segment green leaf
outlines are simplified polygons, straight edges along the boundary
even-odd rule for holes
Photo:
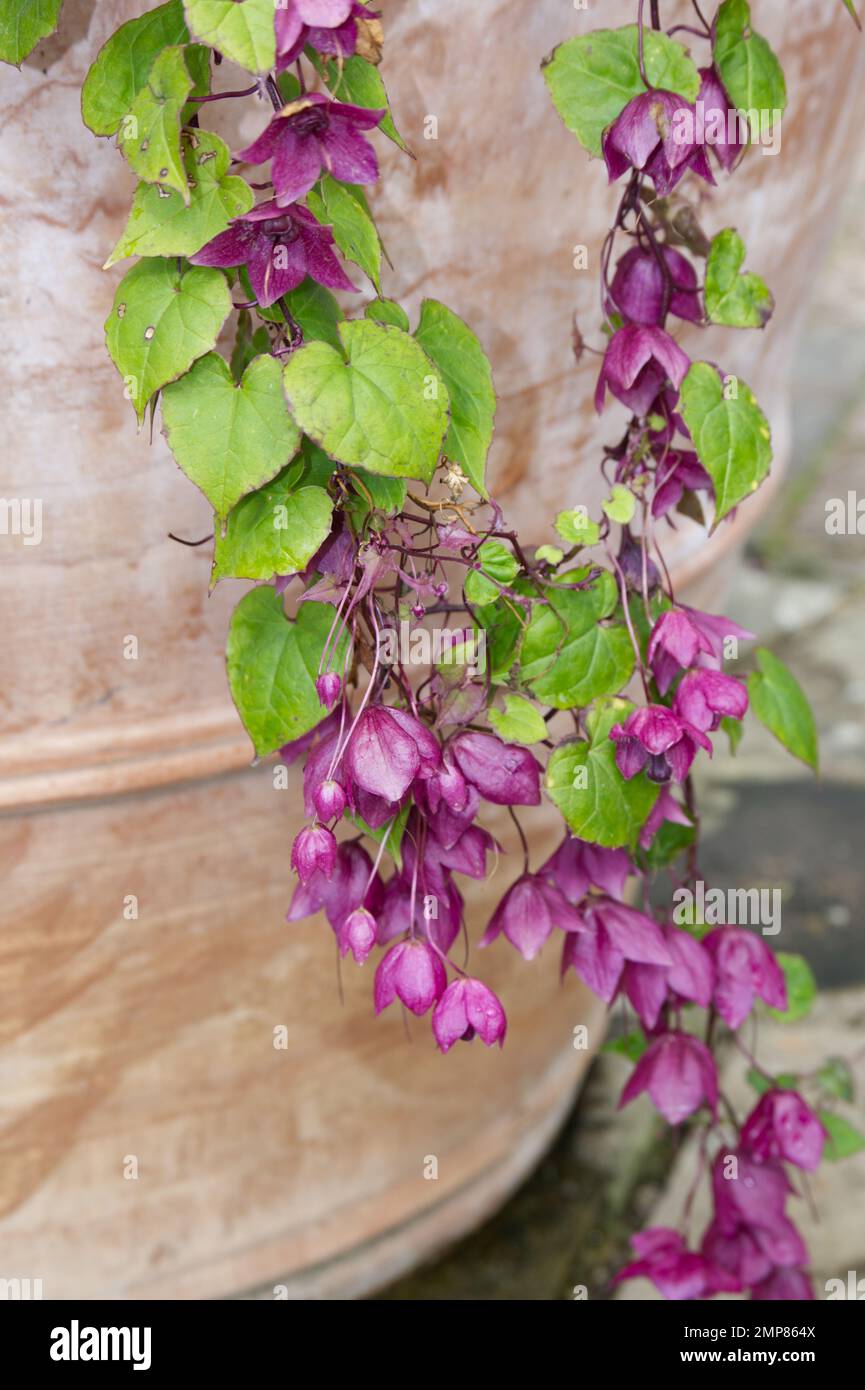
[[[766,40],[752,29],[750,6],[746,0],[724,0],[719,9],[715,23],[714,60],[723,85],[733,105],[749,119],[752,138],[772,129],[775,115],[783,114],[787,99],[784,75],[777,58]],[[758,118],[755,127],[754,112]]]
[[[760,670],[751,673],[748,679],[748,688],[751,707],[756,716],[784,747],[816,772],[818,768],[818,744],[816,726],[808,700],[798,682],[789,670],[765,648],[758,648],[756,657]]]
[[[381,257],[381,244],[375,224],[365,207],[352,193],[346,185],[338,182],[326,173],[307,197],[307,205],[319,223],[331,227],[337,245],[347,259],[357,264],[369,278],[380,293]]]
[[[283,297],[289,312],[301,327],[305,342],[314,341],[326,342],[341,353],[342,345],[338,329],[345,316],[337,301],[330,291],[307,276],[299,286]],[[273,305],[273,317],[283,321],[283,314],[278,305]]]
[[[548,735],[547,727],[538,709],[529,701],[517,695],[507,694],[504,697],[505,707],[504,712],[492,706],[487,711],[488,721],[504,741],[528,745],[543,741]]]
[[[496,400],[490,365],[478,339],[465,322],[444,305],[428,298],[422,302],[420,320],[415,336],[442,374],[449,392],[451,407],[451,424],[445,443],[445,454],[460,464],[473,487],[483,497],[487,496],[484,479],[486,460],[493,434]]]
[[[386,113],[379,127],[385,135],[407,153],[411,152],[393,122],[385,86],[378,68],[359,56],[351,56],[341,63],[325,60],[316,53],[311,53],[312,60],[317,69],[324,77],[332,96],[342,101],[368,109],[385,109]]]
[[[724,716],[721,720],[720,726],[728,736],[731,754],[735,756],[744,732],[744,726],[742,721],[729,716]]]
[[[772,456],[770,427],[746,383],[739,381],[727,389],[715,368],[707,362],[694,362],[682,384],[680,401],[682,413],[700,461],[709,473],[713,481],[716,507],[713,530],[726,514],[757,489],[769,472]]]
[[[40,40],[52,33],[57,26],[62,0],[0,0],[0,60],[18,67],[32,51]]]
[[[277,576],[297,573],[304,569],[330,533],[334,504],[325,489],[317,486],[294,488],[297,471],[292,464],[269,484],[243,498],[228,515],[224,536],[217,528],[211,586],[226,577],[269,580]]]
[[[515,659],[524,624],[518,606],[506,597],[481,607],[476,614],[478,624],[485,634],[487,661],[493,683],[499,681],[507,675]],[[519,580],[515,587],[520,590],[523,584]]]
[[[235,382],[239,382],[244,372],[255,357],[268,354],[270,349],[270,339],[266,328],[261,326],[253,330],[252,318],[248,310],[241,310],[238,317],[235,342],[231,358],[231,373]]]
[[[333,622],[333,609],[328,605],[311,602],[302,604],[294,622],[285,617],[282,598],[269,586],[255,588],[240,601],[232,616],[227,646],[227,670],[232,697],[258,756],[263,756],[296,739],[320,723],[324,712],[315,688],[321,656]],[[332,669],[342,670],[347,639],[343,635],[332,654]]]
[[[632,1063],[637,1062],[646,1050],[649,1042],[641,1031],[634,1031],[620,1037],[609,1040],[602,1045],[601,1052],[623,1056]]]
[[[610,496],[602,505],[602,509],[611,521],[621,525],[628,525],[633,518],[636,506],[636,500],[631,490],[621,484],[614,484]]]
[[[855,5],[854,0],[843,0],[846,9],[853,19],[858,29],[861,31],[862,27]]]
[[[375,476],[364,469],[351,470],[349,476],[352,486],[368,510],[371,503],[376,510],[392,515],[401,511],[405,503],[406,493],[406,483],[401,479]]]
[[[510,548],[498,541],[490,540],[484,542],[478,549],[476,557],[482,569],[468,571],[465,583],[465,595],[467,603],[479,607],[492,602],[499,598],[501,587],[508,587],[519,571],[519,565]]]
[[[436,369],[413,338],[396,328],[365,320],[340,323],[338,330],[345,357],[325,342],[311,342],[294,353],[284,368],[284,383],[290,409],[300,428],[337,461],[388,476],[416,478],[429,483],[435,471],[449,419],[447,390]]]
[[[558,547],[544,544],[536,549],[534,559],[539,562],[545,561],[554,566],[558,566],[564,558],[564,552]]]
[[[271,356],[258,357],[248,366],[239,385],[235,384],[228,366],[219,354],[211,353],[197,361],[193,369],[163,392],[163,414],[168,442],[180,467],[205,495],[222,521],[242,497],[265,484],[282,470],[300,446],[300,433],[287,411],[281,385],[281,365]]]
[[[171,0],[122,25],[101,48],[85,79],[82,91],[82,114],[84,122],[97,136],[109,136],[115,134],[139,93],[145,86],[154,60],[164,48],[188,42],[189,35],[183,14],[182,0]]]
[[[188,207],[178,192],[169,192],[149,183],[141,183],[137,188],[125,230],[105,265],[105,269],[128,256],[191,256],[227,228],[231,220],[249,211],[255,201],[253,191],[243,179],[228,174],[231,157],[228,147],[215,134],[202,130],[184,134],[183,155],[190,200]]]
[[[598,30],[568,40],[557,47],[543,63],[542,69],[556,108],[569,130],[573,131],[590,154],[600,157],[602,133],[621,113],[632,99],[647,90],[640,75],[637,25],[629,25],[615,30]],[[696,100],[700,85],[699,73],[682,45],[661,33],[645,29],[645,70],[651,87],[676,92],[691,103]]]
[[[108,352],[125,382],[127,394],[141,421],[148,401],[154,393],[186,372],[195,360],[211,350],[231,309],[231,297],[225,275],[217,269],[195,267],[181,275],[174,261],[146,259],[139,262],[120,280],[105,328]]]
[[[607,570],[587,589],[574,591],[552,586],[544,591],[549,605],[536,605],[525,632],[520,652],[520,679],[530,685],[533,695],[543,703],[562,709],[584,706],[597,697],[618,694],[633,674],[634,652],[627,630],[621,625],[602,626],[602,621],[614,612],[619,597],[615,580]],[[585,579],[590,571],[583,569],[561,576],[562,582],[575,583]]]
[[[851,1156],[865,1149],[865,1136],[843,1117],[829,1110],[818,1110],[817,1114],[829,1137],[822,1154],[825,1160],[834,1162]]]
[[[819,1069],[817,1075],[817,1081],[824,1094],[846,1102],[853,1102],[855,1098],[854,1078],[849,1064],[842,1057],[830,1057]]]
[[[273,68],[276,58],[274,14],[275,10],[274,0],[244,0],[240,5],[233,0],[185,0],[185,12],[190,31],[199,39],[251,73],[262,74]]]
[[[190,202],[190,193],[184,168],[181,147],[181,114],[194,84],[187,65],[183,45],[163,49],[154,62],[145,86],[138,93],[127,115],[123,118],[118,134],[118,144],[131,167],[141,180],[177,190],[186,204]]]
[[[774,308],[774,299],[764,281],[754,273],[740,273],[746,254],[744,242],[734,229],[726,229],[715,236],[711,244],[706,268],[705,299],[707,316],[715,323],[738,328],[763,328],[768,323]]]
[[[788,1023],[799,1021],[810,1013],[816,998],[817,986],[812,970],[805,958],[797,954],[777,952],[776,959],[784,975],[787,992],[787,1009],[783,1011],[768,1006],[766,1012],[777,1021]]]
[[[365,317],[374,321],[395,326],[408,333],[410,327],[408,315],[400,305],[392,300],[379,298],[366,306],[364,312]]]
[[[773,1089],[794,1090],[798,1088],[800,1079],[796,1074],[785,1073],[772,1078],[766,1076],[755,1068],[750,1068],[746,1075],[747,1082],[759,1095],[763,1095]]]
[[[578,507],[569,511],[563,511],[558,514],[555,521],[555,528],[560,537],[568,544],[588,547],[597,543],[600,533],[598,525],[589,519],[588,514],[585,507]]]
[[[553,753],[547,766],[546,787],[553,801],[574,833],[581,838],[608,848],[635,846],[641,828],[651,811],[660,789],[641,773],[629,781],[622,778],[615,763],[615,744],[609,737],[610,725],[625,718],[632,707],[626,700],[609,701],[594,724],[591,742],[575,741],[560,745]]]
[[[647,865],[653,871],[668,867],[688,848],[692,845],[696,837],[696,827],[692,825],[684,825],[664,820],[658,829],[646,854]],[[705,935],[709,928],[699,923],[704,928],[697,935]]]

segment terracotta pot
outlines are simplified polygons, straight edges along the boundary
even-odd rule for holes
[[[284,927],[298,789],[275,791],[269,766],[250,769],[250,748],[227,696],[223,668],[225,625],[243,586],[227,583],[207,599],[208,555],[171,544],[166,532],[201,537],[211,526],[206,503],[177,470],[161,440],[139,435],[101,341],[113,281],[99,270],[124,221],[132,183],[116,151],[80,125],[79,84],[102,41],[142,3],[65,1],[61,31],[18,72],[0,74],[6,356],[3,365],[4,496],[43,500],[42,544],[1,536],[4,695],[0,717],[0,855],[4,884],[0,968],[0,1276],[43,1278],[45,1297],[221,1296],[265,1282],[285,1284],[290,1296],[347,1297],[375,1287],[481,1219],[534,1163],[572,1099],[588,1057],[572,1045],[575,1025],[588,1023],[592,1048],[602,1038],[602,1011],[574,982],[557,989],[554,954],[528,967],[500,946],[484,967],[508,1003],[512,1031],[503,1054],[468,1048],[441,1060],[423,1023],[407,1043],[399,1016],[371,1017],[371,971],[346,971],[344,1006],[338,1003],[330,933],[319,924]],[[418,163],[387,155],[385,189],[375,202],[395,271],[387,290],[415,307],[425,293],[444,299],[476,326],[493,360],[501,401],[492,472],[496,493],[527,532],[541,535],[556,508],[594,499],[598,429],[590,406],[593,366],[576,370],[568,348],[574,306],[590,334],[598,244],[613,204],[600,167],[589,165],[550,107],[537,63],[560,38],[598,19],[550,0],[528,5],[480,0],[382,0],[392,56],[387,72],[395,109]],[[718,339],[717,354],[749,380],[773,419],[782,458],[785,448],[785,366],[804,286],[813,275],[855,120],[865,54],[841,5],[794,2],[759,19],[783,55],[792,97],[780,161],[753,155],[723,213],[705,195],[707,224],[735,219],[749,246],[749,264],[770,274],[781,308],[768,334]],[[494,887],[473,893],[473,931],[512,871],[503,865]],[[594,269],[582,276],[572,269],[573,244],[586,243]],[[605,6],[605,22],[628,22],[633,5]],[[679,561],[708,573],[709,556],[680,550]],[[535,838],[551,846],[557,818],[549,811]],[[423,140],[425,115],[438,115],[439,140]],[[274,1048],[274,1030],[285,1024],[288,1049]],[[739,534],[753,521],[755,506],[740,510]]]

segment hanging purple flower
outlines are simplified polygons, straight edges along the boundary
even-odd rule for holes
[[[704,144],[712,148],[721,166],[726,172],[730,172],[743,146],[739,138],[740,118],[736,108],[730,101],[718,75],[713,67],[700,69],[701,85],[696,104],[698,133]]]
[[[321,93],[310,93],[287,105],[253,143],[238,153],[237,158],[245,163],[260,164],[272,158],[272,179],[279,207],[294,203],[308,193],[324,171],[340,181],[365,185],[376,181],[379,174],[376,152],[362,134],[378,125],[386,113],[384,109],[373,110],[330,100]]]
[[[639,416],[647,415],[667,380],[678,390],[691,365],[688,357],[671,336],[659,327],[628,323],[612,335],[606,350],[595,393],[595,406],[599,414],[603,410],[607,385],[615,396]]]
[[[625,964],[619,987],[627,996],[646,1030],[651,1032],[656,1028],[661,1011],[670,996],[675,1000],[686,1000],[707,1008],[711,1001],[715,980],[714,968],[711,959],[699,943],[687,933],[668,925],[663,930],[663,940],[672,962],[669,967],[630,959]]]
[[[695,108],[677,94],[663,90],[652,90],[641,94],[631,100],[616,120],[603,132],[602,147],[610,181],[614,181],[631,168],[638,169],[653,179],[658,196],[666,197],[690,168],[712,185],[715,181],[705,150],[697,139]]]
[[[647,660],[652,669],[659,690],[662,695],[666,693],[679,671],[694,665],[700,652],[712,654],[712,646],[683,609],[670,609],[662,614],[653,627],[647,650]]]
[[[561,967],[562,975],[571,967],[592,991],[606,1003],[611,1003],[619,987],[626,964],[631,961],[665,969],[661,972],[662,1000],[666,993],[665,971],[673,962],[659,927],[652,919],[632,908],[611,899],[589,897],[581,908],[582,931],[575,935],[569,935],[564,943]]]
[[[397,998],[416,1016],[424,1015],[438,1000],[446,988],[446,971],[438,954],[430,944],[423,940],[411,939],[398,943],[389,950],[380,962],[375,975],[374,988],[375,1013],[379,1014]]]
[[[715,1213],[713,1224],[717,1232],[728,1237],[738,1235],[743,1229],[753,1235],[760,1249],[775,1268],[798,1267],[808,1262],[808,1251],[800,1235],[785,1213],[786,1200],[793,1190],[780,1163],[771,1159],[760,1164],[741,1149],[732,1153],[720,1152],[713,1167],[712,1178]]]
[[[318,283],[331,289],[353,290],[357,288],[348,278],[333,252],[334,236],[331,228],[321,225],[307,208],[300,206],[282,207],[273,199],[233,222],[230,227],[189,258],[192,264],[224,268],[246,265],[253,291],[261,307],[268,307],[301,284],[307,275]]]
[[[708,669],[688,671],[677,688],[673,703],[674,712],[693,727],[705,733],[716,730],[724,716],[742,720],[748,708],[748,692],[743,683],[719,671]]]
[[[783,1011],[787,1009],[787,992],[783,973],[774,955],[761,938],[749,931],[740,928],[725,926],[713,931],[703,938],[702,944],[713,958],[717,976],[714,1003],[725,1022],[734,1032],[749,1014],[758,995],[770,1006]]]
[[[569,903],[576,905],[592,886],[614,898],[621,899],[628,876],[636,872],[626,852],[621,849],[608,849],[582,840],[568,833],[556,851],[541,867],[538,874],[551,880],[562,892]]]
[[[331,879],[336,866],[337,844],[332,832],[319,825],[304,827],[297,836],[292,847],[291,864],[298,874],[303,885],[308,885],[315,874],[320,872],[327,879]]]
[[[656,489],[652,504],[652,515],[657,518],[665,515],[679,504],[685,491],[715,492],[711,477],[699,461],[696,453],[688,450],[667,450],[658,460],[656,475]]]
[[[634,246],[619,259],[610,289],[611,299],[623,317],[633,324],[662,326],[662,315],[664,292],[664,274],[658,259],[652,250]],[[694,322],[700,322],[702,318],[696,272],[691,262],[670,246],[659,247],[659,253],[666,265],[672,284],[669,310],[677,317]]]
[[[730,619],[720,615],[707,613],[690,607],[683,607],[690,620],[707,640],[711,646],[714,660],[700,657],[698,664],[719,668],[725,654],[724,643],[731,638],[746,641],[753,640],[756,634],[738,625]]]
[[[455,979],[445,990],[434,1009],[432,1026],[437,1045],[442,1053],[446,1053],[454,1043],[461,1040],[470,1041],[477,1035],[488,1048],[497,1043],[503,1047],[507,1025],[505,1012],[496,995],[480,981],[472,978]]]
[[[555,926],[567,932],[582,932],[587,930],[584,920],[570,905],[556,886],[538,875],[524,874],[509,889],[497,907],[479,944],[482,948],[489,945],[502,933],[527,961],[537,956]]]
[[[712,746],[706,735],[663,706],[652,704],[635,709],[624,722],[613,727],[609,736],[616,742],[616,764],[624,780],[629,780],[645,769],[647,776],[661,785],[672,780],[680,783],[685,780],[699,746],[712,754]]]
[[[345,791],[339,782],[334,779],[325,779],[316,789],[313,795],[315,812],[322,821],[342,818],[347,802]]]
[[[319,870],[311,878],[308,884],[300,883],[295,890],[286,918],[286,922],[294,922],[310,916],[323,909],[333,930],[339,932],[349,914],[362,905],[373,914],[377,914],[382,898],[382,885],[377,873],[370,878],[373,866],[369,856],[363,848],[355,843],[348,842],[338,845],[334,870],[330,879]]]
[[[620,1109],[647,1089],[655,1106],[671,1125],[677,1125],[694,1113],[705,1100],[714,1116],[718,1093],[717,1074],[712,1054],[702,1042],[686,1033],[669,1032],[656,1039],[638,1061],[622,1093],[619,1104]]]
[[[465,732],[457,736],[450,745],[454,761],[465,779],[474,786],[483,798],[492,803],[507,806],[539,804],[541,767],[529,749],[521,746],[503,743],[498,737],[481,733]]]
[[[613,1280],[614,1285],[632,1278],[644,1277],[652,1281],[664,1298],[677,1301],[698,1299],[720,1291],[738,1292],[742,1286],[724,1270],[718,1267],[703,1254],[687,1251],[684,1239],[680,1233],[671,1228],[656,1227],[634,1235],[629,1242],[639,1258],[622,1269]]]
[[[320,702],[328,711],[332,710],[336,704],[342,692],[342,679],[336,672],[327,672],[317,678],[315,683]]]
[[[357,0],[281,0],[277,7],[276,32],[277,40],[278,70],[283,71],[302,54],[304,46],[309,44],[319,52],[333,57],[350,57],[356,53],[358,41],[358,20],[374,20],[379,16]]]
[[[376,944],[378,930],[376,920],[366,908],[360,907],[351,912],[337,932],[337,940],[341,958],[345,958],[350,950],[357,964],[364,964]]]
[[[427,727],[412,715],[397,708],[378,705],[368,708],[357,720],[351,733],[343,759],[347,773],[356,786],[391,803],[398,803],[416,778],[428,777],[441,766],[441,751],[437,740]]]
[[[819,1167],[826,1138],[826,1131],[817,1116],[795,1091],[773,1090],[764,1094],[743,1125],[741,1133],[741,1143],[757,1161],[782,1158],[808,1171],[815,1171]]]
[[[730,1233],[725,1232],[717,1221],[713,1221],[704,1234],[701,1245],[702,1254],[715,1265],[727,1271],[730,1277],[737,1282],[740,1289],[750,1287],[766,1278],[773,1270],[773,1263],[761,1245],[755,1233],[745,1226],[738,1226]]]

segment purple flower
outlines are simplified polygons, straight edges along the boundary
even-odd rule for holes
[[[489,802],[505,806],[540,804],[540,765],[527,748],[503,743],[497,736],[465,731],[457,736],[450,745],[454,759],[464,778]]]
[[[582,926],[577,935],[568,936],[564,944],[561,968],[563,974],[571,967],[594,993],[608,1004],[612,1001],[621,981],[626,962],[632,961],[651,966],[669,968],[673,962],[659,927],[652,919],[630,907],[606,898],[588,898],[581,909]],[[662,993],[666,995],[666,984],[662,973]]]
[[[700,657],[698,664],[719,667],[725,653],[724,648],[725,642],[731,638],[746,641],[755,639],[755,634],[721,615],[707,613],[693,608],[685,607],[685,611],[691,621],[706,638],[712,649],[714,660]]]
[[[322,782],[316,789],[314,793],[314,801],[315,811],[322,821],[327,821],[341,818],[347,804],[345,792],[340,783],[333,779],[329,779]]]
[[[814,1301],[815,1297],[812,1284],[807,1274],[802,1270],[787,1268],[777,1268],[766,1279],[752,1288],[751,1294],[752,1300],[787,1301]]]
[[[711,477],[699,461],[695,451],[668,450],[658,464],[656,475],[656,490],[652,504],[653,517],[661,517],[679,504],[685,490],[713,492],[714,488]]]
[[[713,66],[699,70],[702,81],[696,104],[698,123],[698,132],[703,142],[712,148],[720,164],[726,172],[730,172],[743,145],[739,138],[739,113],[730,100]]]
[[[699,943],[686,932],[667,925],[663,931],[663,940],[672,962],[670,966],[661,965],[632,960],[626,961],[620,984],[645,1028],[649,1031],[655,1030],[663,1006],[671,993],[676,998],[693,1002],[705,1008],[711,1002],[715,980],[714,968],[711,959]]]
[[[714,960],[717,977],[714,1002],[721,1016],[734,1032],[749,1014],[758,995],[770,1006],[783,1011],[787,1009],[787,992],[783,973],[773,953],[757,935],[740,928],[724,926],[709,933],[701,942]]]
[[[641,848],[648,850],[651,846],[656,835],[661,826],[665,821],[686,826],[692,826],[692,821],[671,795],[666,787],[662,787],[661,791],[650,814],[641,830],[639,840]]]
[[[471,1041],[477,1034],[486,1046],[504,1043],[507,1025],[505,1012],[496,995],[478,979],[466,978],[453,981],[445,990],[435,1008],[432,1021],[433,1032],[438,1046],[444,1054],[459,1040]]]
[[[712,648],[708,640],[692,622],[686,612],[680,609],[672,609],[663,613],[654,625],[647,648],[647,660],[652,669],[659,690],[662,695],[666,693],[679,671],[694,665],[700,651],[711,654]]]
[[[341,267],[332,249],[334,238],[331,228],[320,224],[309,210],[301,206],[282,207],[272,200],[260,205],[239,219],[189,259],[195,265],[227,268],[246,264],[255,296],[262,307],[267,307],[300,285],[307,275],[320,284],[332,289],[352,290],[356,289]]]
[[[307,885],[318,871],[328,879],[332,878],[336,866],[337,844],[332,832],[321,826],[315,825],[301,829],[294,842],[291,855],[291,865],[297,872],[303,885]]]
[[[670,1228],[656,1227],[634,1235],[630,1243],[639,1257],[624,1268],[615,1276],[613,1283],[617,1284],[630,1278],[643,1277],[650,1279],[665,1299],[678,1301],[696,1299],[718,1291],[736,1291],[742,1286],[703,1255],[688,1251],[680,1233]]]
[[[333,709],[339,699],[342,689],[342,679],[336,672],[328,672],[319,676],[315,682],[317,694],[322,705],[329,711]]]
[[[344,958],[350,950],[357,964],[364,964],[376,943],[378,930],[375,918],[365,908],[361,907],[351,912],[337,932],[337,938],[340,956]]]
[[[623,255],[618,262],[610,290],[611,299],[624,318],[634,324],[662,326],[662,315],[664,292],[664,273],[653,251],[634,246]],[[701,322],[702,316],[697,288],[697,275],[691,263],[672,247],[664,246],[659,248],[673,284],[668,309],[680,318],[694,322]]]
[[[316,872],[307,884],[300,883],[295,890],[286,920],[291,923],[305,918],[323,909],[333,930],[339,932],[348,916],[362,904],[373,914],[377,914],[382,898],[382,884],[377,874],[371,876],[373,866],[368,854],[357,843],[341,843],[337,849],[336,866],[330,879],[320,871]]]
[[[414,894],[414,926],[417,934],[433,943],[444,954],[450,949],[462,926],[463,914],[463,899],[449,875],[444,875],[434,888],[430,883],[421,883],[420,889]],[[378,943],[384,944],[404,934],[411,924],[412,891],[410,875],[403,872],[392,877],[385,887],[383,904],[378,916]],[[425,916],[424,900],[429,894],[435,898],[435,915]]]
[[[582,917],[570,905],[558,888],[538,875],[525,874],[514,883],[501,900],[479,944],[485,948],[503,932],[505,936],[528,961],[537,956],[555,926],[567,932],[581,932],[587,929]]]
[[[607,385],[615,396],[639,416],[646,416],[668,379],[678,391],[690,367],[690,360],[673,338],[660,327],[628,323],[613,333],[606,350],[595,393],[595,404],[598,414],[603,410]]]
[[[356,0],[279,0],[277,7],[276,30],[278,62],[278,70],[282,71],[299,57],[307,43],[320,52],[339,57],[353,56],[357,47],[357,18],[369,20],[378,16]]]
[[[764,1094],[743,1125],[741,1132],[741,1143],[757,1161],[780,1158],[792,1163],[807,1171],[815,1171],[820,1163],[827,1133],[817,1116],[796,1092],[787,1090],[772,1090]]]
[[[284,107],[255,141],[236,156],[241,161],[256,165],[272,158],[272,179],[279,207],[293,203],[307,194],[324,171],[340,181],[364,185],[375,182],[379,173],[375,152],[362,133],[377,126],[386,113],[384,109],[372,110],[330,100],[321,93],[309,93]]]
[[[603,133],[602,146],[610,181],[615,181],[630,168],[638,169],[652,178],[658,195],[665,198],[690,168],[711,184],[715,183],[705,150],[698,142],[694,108],[679,95],[665,90],[650,90],[632,99],[619,116]]]
[[[655,1106],[671,1125],[677,1125],[694,1113],[705,1100],[714,1116],[717,1104],[718,1089],[716,1068],[712,1054],[703,1043],[686,1033],[671,1032],[662,1035],[653,1042],[638,1061],[622,1093],[619,1104],[620,1109],[647,1089]]]
[[[762,1247],[755,1233],[745,1226],[737,1226],[730,1234],[722,1230],[717,1221],[713,1221],[704,1234],[701,1244],[702,1253],[716,1266],[725,1270],[741,1289],[750,1287],[764,1279],[773,1269],[772,1261]]]
[[[397,708],[378,705],[370,707],[361,714],[353,727],[343,759],[346,770],[356,786],[390,803],[398,803],[416,778],[428,777],[441,766],[441,751],[437,740],[427,727],[412,715]]]
[[[375,1013],[379,1013],[397,998],[417,1017],[425,1013],[442,997],[446,987],[446,971],[439,956],[432,946],[423,940],[410,939],[394,945],[382,959],[376,971],[374,986]]]
[[[621,899],[628,876],[636,872],[626,852],[621,849],[608,849],[582,840],[569,833],[555,852],[541,867],[538,874],[551,880],[562,892],[569,903],[576,905],[592,886],[614,898]]]
[[[616,742],[616,764],[624,780],[629,780],[645,769],[648,777],[661,785],[672,780],[680,783],[684,781],[696,754],[698,745],[712,754],[712,746],[706,735],[663,706],[653,704],[635,709],[624,722],[613,727],[609,736]]]
[[[723,717],[742,719],[748,709],[748,694],[745,685],[734,678],[712,669],[701,669],[687,672],[677,689],[673,704],[673,711],[693,727],[705,733],[717,729]]]
[[[772,1160],[759,1164],[743,1150],[732,1153],[720,1152],[713,1167],[712,1178],[715,1211],[714,1228],[723,1236],[737,1236],[743,1229],[750,1233],[773,1266],[782,1267],[799,1266],[807,1262],[808,1253],[800,1235],[785,1213],[786,1201],[792,1190],[781,1164]]]

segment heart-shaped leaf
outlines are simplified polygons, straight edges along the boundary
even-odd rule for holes
[[[618,597],[615,579],[604,570],[589,589],[578,590],[550,587],[544,591],[549,605],[535,605],[520,650],[520,679],[529,685],[534,696],[543,703],[562,709],[584,706],[597,697],[618,694],[632,676],[634,664],[633,648],[626,629],[621,623],[602,627],[601,622],[614,612]],[[562,576],[562,582],[575,583],[585,579],[590,571],[580,570]]]
[[[199,39],[251,73],[266,73],[275,65],[276,56],[275,23],[275,0],[245,0],[239,4],[234,0],[185,0],[185,14],[190,31]]]
[[[422,302],[420,320],[415,336],[440,371],[447,386],[451,405],[451,422],[444,448],[448,458],[460,464],[473,487],[483,497],[487,496],[484,479],[486,461],[493,435],[496,400],[490,364],[477,337],[463,320],[438,301],[427,299]]]
[[[97,135],[106,136],[115,134],[139,93],[144,87],[155,58],[167,47],[188,42],[189,34],[184,18],[182,0],[171,0],[120,26],[102,47],[88,73],[82,89],[82,113],[85,124]]]
[[[774,308],[774,299],[764,281],[754,273],[740,273],[746,254],[744,242],[734,229],[726,229],[713,238],[706,266],[705,300],[708,317],[717,324],[741,328],[763,328],[768,323]]]
[[[568,40],[557,47],[543,63],[543,73],[557,110],[568,128],[576,134],[589,153],[598,157],[601,153],[601,137],[605,128],[617,118],[632,99],[647,89],[640,75],[638,30],[636,24],[613,30],[598,30]],[[661,33],[646,28],[644,35],[644,66],[651,87],[676,92],[691,103],[696,100],[700,85],[699,73],[682,45]]]
[[[290,409],[299,427],[337,461],[388,476],[416,478],[429,482],[433,476],[449,421],[447,389],[435,367],[412,337],[396,328],[365,320],[340,323],[338,329],[345,356],[324,342],[310,342],[292,355],[284,369],[284,383]]]
[[[333,609],[328,605],[311,602],[302,604],[294,622],[285,617],[282,598],[269,586],[255,588],[240,601],[232,616],[227,645],[227,671],[232,697],[258,756],[263,756],[296,739],[320,723],[325,714],[315,687],[322,653],[333,624]],[[347,640],[344,635],[334,647],[331,659],[332,669],[343,670]]]
[[[819,1109],[817,1114],[829,1137],[822,1156],[826,1161],[835,1162],[854,1155],[865,1149],[865,1136],[853,1125],[842,1116],[833,1111]]]
[[[500,541],[490,540],[485,542],[478,548],[477,559],[481,570],[470,570],[466,576],[465,587],[466,602],[474,606],[481,607],[498,599],[502,586],[507,587],[516,576],[519,570],[519,565],[511,550]]]
[[[612,488],[610,497],[602,505],[602,509],[611,521],[621,525],[628,525],[633,518],[636,506],[636,500],[632,491],[622,484],[616,483]]]
[[[129,256],[191,256],[228,227],[231,221],[249,211],[254,201],[253,191],[243,179],[228,173],[231,157],[228,147],[215,134],[203,130],[185,133],[183,141],[183,157],[190,199],[188,207],[179,193],[146,183],[138,184],[125,230],[106,263],[104,269]]]
[[[512,694],[504,694],[505,707],[503,711],[491,706],[488,711],[488,721],[504,741],[528,745],[542,741],[548,736],[548,729],[540,712],[531,702],[520,696]]]
[[[301,572],[326,539],[331,529],[333,503],[327,492],[319,486],[295,487],[297,474],[293,464],[266,486],[243,498],[228,515],[224,536],[216,532],[212,585],[225,577],[265,580]]]
[[[53,32],[57,24],[62,0],[3,0],[0,4],[0,61],[19,66],[40,40]]]
[[[408,315],[398,302],[386,299],[378,299],[365,306],[364,316],[377,322],[393,325],[408,333],[410,327]]]
[[[760,647],[755,654],[760,670],[751,674],[747,683],[752,711],[768,730],[794,755],[816,771],[818,767],[818,742],[815,722],[808,700],[798,682],[789,670],[768,650]]]
[[[307,197],[307,205],[320,224],[331,226],[335,242],[346,258],[359,266],[380,292],[381,257],[381,244],[375,224],[363,202],[345,185],[336,181],[329,175],[325,175]]]
[[[547,767],[546,786],[551,798],[576,836],[609,848],[635,845],[641,828],[651,811],[660,789],[641,773],[629,781],[622,778],[615,763],[615,745],[603,728],[592,743],[577,741],[560,745],[552,754]]]
[[[694,362],[681,387],[681,411],[700,461],[712,478],[715,494],[715,527],[732,508],[754,491],[768,474],[772,458],[771,435],[768,423],[747,384],[732,378],[723,383],[715,367],[705,362]]]
[[[190,194],[183,163],[180,138],[181,127],[180,118],[188,96],[193,89],[194,82],[187,66],[184,46],[173,46],[162,51],[154,62],[145,85],[138,93],[129,111],[122,119],[118,133],[118,144],[131,167],[142,180],[177,190],[185,204],[189,202]]]
[[[751,27],[751,12],[748,0],[723,0],[715,20],[714,61],[725,89],[733,105],[748,118],[753,139],[769,131],[785,109],[787,97],[783,69],[767,41]]]
[[[137,263],[120,281],[105,328],[107,349],[125,382],[126,392],[141,421],[148,401],[156,391],[186,373],[193,362],[214,347],[221,328],[231,310],[231,297],[225,275],[219,270],[195,267],[181,275],[174,261],[148,258]]]
[[[168,442],[180,467],[203,492],[222,521],[242,497],[265,484],[283,469],[300,445],[300,433],[288,413],[282,390],[280,364],[270,356],[256,357],[246,369],[239,385],[234,383],[228,364],[215,352],[201,358],[187,374],[163,392],[163,414]]]

